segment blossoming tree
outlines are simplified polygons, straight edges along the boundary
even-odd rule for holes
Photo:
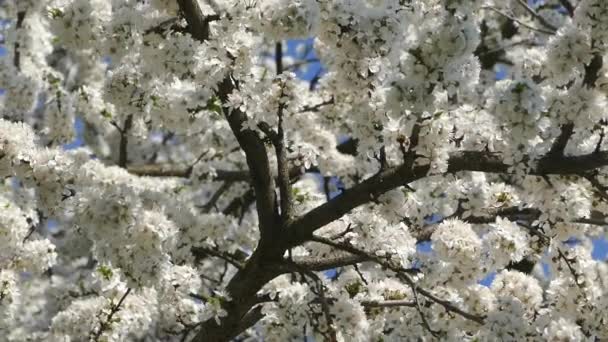
[[[312,337],[316,341],[492,340],[608,340],[608,265],[591,257],[592,239],[605,236],[608,211],[608,145],[604,138],[608,116],[608,0],[548,0],[534,5],[522,0],[5,0],[0,2],[4,54],[0,69],[0,175],[0,336],[2,341],[291,341]],[[312,50],[327,70],[305,81],[295,75],[309,64]],[[288,39],[314,37],[314,44],[302,44],[295,53],[285,53]],[[76,134],[82,135],[80,148],[63,148]]]

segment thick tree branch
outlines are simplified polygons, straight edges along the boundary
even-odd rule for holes
[[[283,95],[283,91],[282,89],[277,110],[278,122],[277,135],[276,140],[272,142],[274,143],[277,160],[278,182],[280,194],[280,202],[282,223],[285,224],[291,222],[293,207],[293,196],[291,187],[287,157],[285,132],[283,126],[283,113],[285,108],[285,104],[282,99]],[[277,71],[277,75],[281,75],[283,71],[283,65],[282,61],[283,57],[282,52],[282,45],[279,41],[275,46],[275,60]]]
[[[171,177],[188,178],[190,175],[190,171],[188,167],[181,167],[174,164],[142,164],[140,165],[128,165],[127,171],[132,174],[140,176],[155,177]],[[248,179],[248,173],[244,176]]]
[[[246,114],[238,109],[231,109],[223,105],[223,110],[233,133],[245,153],[251,179],[256,195],[257,208],[260,224],[261,237],[263,241],[272,231],[277,224],[275,205],[274,180],[271,172],[268,158],[264,144],[255,131],[243,128],[247,118]],[[178,0],[178,4],[188,24],[188,29],[194,38],[202,42],[209,38],[209,20],[203,13],[197,0]],[[229,74],[218,86],[217,95],[222,104],[228,103],[228,98],[235,88],[235,82]]]
[[[260,224],[261,240],[270,239],[273,232],[277,226],[277,214],[275,204],[276,199],[274,189],[274,178],[271,171],[266,149],[262,140],[258,137],[257,133],[249,129],[243,129],[243,126],[247,119],[246,114],[237,109],[230,110],[225,107],[226,116],[233,133],[236,137],[241,147],[245,152],[253,187],[255,191],[258,217]],[[233,82],[228,78],[221,83],[219,91],[219,96],[222,103],[226,103],[229,95],[233,89]]]
[[[361,262],[369,261],[366,256],[356,255],[349,253],[342,254],[325,257],[306,257],[294,258],[293,262],[301,268],[306,269],[312,271],[323,271],[340,267],[349,266],[357,264]]]
[[[146,35],[154,33],[158,34],[162,34],[162,33],[167,31],[170,29],[179,22],[179,18],[178,17],[174,17],[165,20],[158,24],[147,29],[143,32],[143,35]]]
[[[289,226],[290,234],[290,246],[296,246],[308,240],[316,230],[341,217],[360,205],[367,203],[388,191],[398,187],[426,177],[429,170],[429,165],[410,167],[407,164],[387,169],[346,190],[331,200],[319,206],[298,218]],[[530,171],[531,175],[561,174],[580,174],[608,164],[608,151],[578,156],[564,156],[549,154],[539,161],[536,168]],[[496,173],[507,173],[511,165],[504,164],[498,154],[483,152],[466,151],[451,153],[448,164],[448,173],[453,173],[461,171],[476,171]]]
[[[133,114],[127,116],[124,123],[123,127],[120,127],[115,121],[111,121],[111,123],[118,131],[120,136],[119,141],[119,148],[118,165],[122,168],[127,168],[128,154],[127,155],[128,147],[128,135],[133,123]]]
[[[135,175],[149,177],[167,177],[190,178],[192,171],[192,167],[182,166],[171,164],[143,164],[139,165],[129,165],[127,168],[128,172]],[[250,173],[247,171],[235,170],[216,170],[212,173],[203,173],[197,179],[202,180],[209,178],[214,181],[241,182],[250,182],[251,180]],[[303,174],[301,166],[294,166],[289,169],[289,176],[292,183],[295,180]]]
[[[559,136],[555,140],[549,153],[556,155],[562,155],[568,142],[574,131],[574,124],[568,123],[561,126],[561,131]]]
[[[595,86],[595,83],[600,76],[600,71],[603,66],[603,56],[600,52],[593,53],[593,57],[589,64],[585,66],[585,73],[583,81],[583,84],[588,87],[591,88]]]
[[[249,316],[247,314],[259,301],[256,294],[262,287],[265,284],[284,272],[280,265],[268,261],[268,258],[263,250],[258,247],[254,253],[247,262],[244,268],[238,271],[230,281],[226,289],[232,299],[224,305],[227,315],[221,318],[219,326],[213,318],[202,323],[199,330],[193,341],[199,341],[203,342],[212,341],[228,341],[242,332],[244,327],[248,327],[254,324],[262,317],[261,315]]]
[[[264,315],[262,312],[262,305],[257,305],[250,310],[250,311],[246,313],[240,321],[237,329],[234,333],[236,338],[239,334],[257,323]]]
[[[21,58],[20,43],[19,34],[18,37],[15,42],[14,44],[13,59],[13,64],[17,70],[19,70],[21,66]],[[21,11],[17,13],[17,18],[15,26],[17,32],[21,29],[26,15],[26,11]]]
[[[202,42],[209,39],[209,22],[214,19],[204,16],[199,3],[197,0],[177,0],[180,9],[188,24],[188,29],[192,36],[194,38]]]
[[[560,4],[565,8],[568,13],[568,14],[571,18],[574,14],[574,12],[575,8],[569,0],[559,0]]]
[[[143,164],[141,165],[130,165],[127,169],[129,173],[140,176],[155,177],[167,177],[190,178],[192,171],[192,167],[180,166],[176,166],[173,164]],[[215,181],[238,182],[249,182],[251,179],[248,171],[232,170],[216,170],[212,173],[205,173],[199,176],[199,180],[210,178]]]
[[[226,106],[229,96],[237,86],[231,75],[227,75],[219,85],[216,93],[222,104],[222,108],[230,127],[246,157],[252,185],[255,192],[256,206],[259,221],[260,235],[260,240],[256,249],[243,268],[237,272],[227,285],[226,289],[232,299],[223,306],[227,313],[217,324],[214,319],[203,322],[193,341],[226,341],[239,334],[243,326],[242,319],[256,303],[256,293],[269,281],[280,274],[280,270],[272,266],[276,261],[280,260],[285,249],[284,244],[279,244],[275,242],[281,233],[281,228],[274,188],[274,178],[272,174],[265,145],[256,132],[250,129],[244,129],[244,124],[248,119],[246,114],[237,108],[232,109]],[[188,24],[188,29],[195,39],[203,41],[209,38],[209,23],[203,14],[197,0],[178,0],[178,4]],[[249,325],[254,324],[255,320],[250,320]]]
[[[348,253],[332,255],[327,257],[302,257],[296,258],[292,261],[299,267],[313,271],[323,271],[340,267],[353,266],[362,262],[373,261],[366,255],[361,255],[353,254],[352,251]],[[466,222],[473,224],[487,224],[494,223],[497,217],[503,217],[516,222],[532,222],[540,217],[541,211],[537,209],[533,208],[506,207],[489,211],[483,216],[473,216],[461,217],[462,211],[448,218],[457,217]],[[442,221],[426,225],[412,232],[418,242],[428,241],[438,225]],[[608,225],[605,220],[604,216],[598,212],[592,212],[591,217],[580,218],[573,220],[572,223],[598,225],[603,226]],[[512,265],[513,269],[519,265]]]

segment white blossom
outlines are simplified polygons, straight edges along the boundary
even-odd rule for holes
[[[434,0],[111,0],[0,0],[0,311],[0,341],[227,341],[436,341],[608,340],[608,265],[597,257],[597,239],[605,239],[608,210],[607,191],[608,2],[602,0],[554,1]]]

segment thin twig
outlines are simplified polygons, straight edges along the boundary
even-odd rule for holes
[[[361,305],[365,307],[376,308],[381,308],[404,307],[416,307],[416,301],[400,300],[387,300],[383,301],[371,300],[365,300],[360,302]]]
[[[599,139],[595,147],[594,152],[594,153],[599,154],[601,150],[601,147],[604,141],[605,137],[605,127],[607,123],[607,121],[605,120],[601,120],[600,122],[600,126],[599,131],[600,129],[599,138]]]
[[[552,31],[557,31],[557,28],[551,24],[543,17],[537,13],[534,9],[529,6],[526,0],[517,0],[518,3],[529,13],[536,19],[544,26],[548,29]]]
[[[517,46],[525,44],[530,44],[534,43],[532,39],[523,39],[518,41],[512,42],[511,43],[496,47],[496,48],[486,50],[476,55],[479,57],[483,57],[483,56],[506,50],[506,49]]]
[[[337,334],[333,326],[333,322],[329,306],[329,302],[325,294],[325,288],[323,283],[319,276],[313,272],[305,269],[300,268],[299,266],[293,263],[288,262],[288,267],[294,269],[298,272],[309,277],[314,281],[317,288],[319,298],[323,313],[326,319],[327,326],[329,331],[330,339],[333,342],[337,341]]]
[[[595,188],[598,195],[603,199],[607,201],[608,201],[608,194],[607,191],[606,193],[607,187],[602,184],[601,183],[597,178],[595,175],[589,174],[587,174],[583,176],[586,180],[590,182],[591,185]]]
[[[230,188],[233,183],[231,182],[224,182],[214,193],[210,199],[205,205],[201,207],[201,210],[206,213],[210,211],[213,208],[217,208],[216,204],[223,194],[224,193]]]
[[[199,257],[206,254],[223,260],[229,263],[239,270],[242,270],[244,267],[240,259],[237,255],[233,255],[229,253],[216,250],[210,248],[204,247],[198,246],[200,247],[193,247],[192,250],[195,255]]]
[[[410,286],[411,287],[414,298],[415,307],[422,321],[422,324],[425,329],[430,332],[432,336],[437,337],[441,336],[440,335],[440,334],[432,329],[421,307],[416,285],[412,283]]]
[[[363,283],[363,284],[368,285],[368,282],[360,270],[357,264],[356,263],[352,265],[358,275]]]
[[[417,291],[425,297],[442,306],[448,311],[454,312],[465,318],[480,324],[484,324],[485,317],[475,315],[467,312],[459,308],[450,302],[439,298],[427,290],[418,286],[405,270],[400,267],[396,266],[389,262],[349,244],[338,243],[323,237],[313,235],[313,237],[309,240],[313,241],[331,246],[337,249],[343,250],[354,254],[367,256],[370,260],[396,273],[400,279],[404,280],[412,289]]]
[[[312,59],[308,59],[294,62],[295,63],[290,64],[285,67],[286,70],[296,69],[302,66],[309,64],[316,63],[320,63],[320,60],[316,58],[310,58]]]
[[[116,305],[111,305],[110,311],[106,317],[105,321],[100,322],[99,329],[95,332],[91,332],[91,340],[98,341],[100,337],[105,330],[109,328],[112,323],[112,319],[115,314],[120,311],[121,306],[131,291],[131,288],[128,288],[119,301]]]
[[[305,106],[300,110],[295,113],[312,112],[316,112],[320,109],[325,106],[334,104],[335,103],[333,97],[330,99],[314,105],[308,105]]]
[[[579,282],[579,275],[571,264],[571,260],[567,258],[563,252],[559,248],[557,249],[559,257],[566,263],[567,267],[572,275],[575,283],[579,289],[583,290],[582,286]]]
[[[156,33],[159,34],[167,30],[174,24],[175,24],[179,22],[179,18],[178,17],[174,17],[165,20],[156,25],[151,27],[147,29],[143,32],[143,35],[147,35],[152,33]]]
[[[501,11],[501,10],[491,6],[482,6],[481,9],[494,11],[496,13],[519,24],[520,25],[530,30],[550,35],[554,35],[556,31],[550,31],[545,29],[539,28],[529,25],[510,15]]]
[[[30,218],[27,219],[27,223],[30,223],[31,225],[25,237],[23,238],[22,243],[25,243],[32,235],[38,228],[42,223],[42,222],[45,218],[41,210],[40,209],[36,209],[36,213],[38,217],[38,223],[36,224],[31,224],[33,220]]]

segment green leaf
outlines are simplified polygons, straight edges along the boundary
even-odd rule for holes
[[[102,276],[105,280],[110,280],[113,274],[112,270],[108,267],[103,265],[97,268],[97,270]]]
[[[64,14],[59,8],[52,8],[48,10],[48,14],[52,19],[63,18]]]
[[[520,82],[516,84],[512,91],[513,93],[520,94],[527,88],[528,88],[527,84],[523,83],[524,82]]]
[[[501,203],[505,203],[510,201],[511,199],[511,197],[509,193],[505,192],[499,192],[501,193],[497,194],[497,202]]]
[[[112,114],[106,109],[104,109],[101,111],[101,115],[104,117],[109,119],[112,118]]]
[[[406,298],[406,295],[397,290],[386,290],[383,295],[386,300],[402,300]]]
[[[363,289],[362,283],[357,281],[358,282],[351,283],[346,285],[345,288],[345,289],[351,298],[355,297],[358,293],[360,293]]]
[[[208,100],[205,109],[212,111],[218,114],[221,114],[222,112],[221,102],[217,96],[215,96]]]

